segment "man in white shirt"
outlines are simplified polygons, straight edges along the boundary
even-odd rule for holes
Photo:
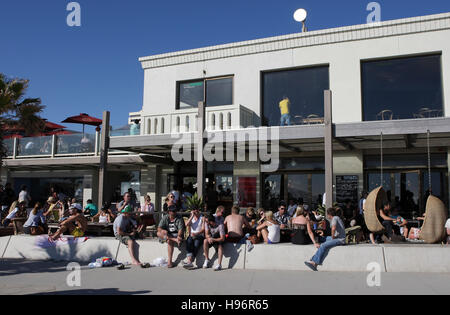
[[[23,185],[21,188],[21,192],[19,193],[19,197],[18,199],[19,203],[23,201],[24,203],[25,201],[25,206],[28,207],[28,203],[31,201],[31,197],[29,195],[27,190],[27,186]]]

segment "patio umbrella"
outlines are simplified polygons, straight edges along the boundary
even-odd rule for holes
[[[94,117],[92,117],[85,113],[81,113],[81,114],[77,116],[73,116],[65,119],[62,123],[71,123],[82,124],[83,126],[83,138],[84,136],[84,129],[85,125],[89,125],[98,127],[102,124],[102,120]]]

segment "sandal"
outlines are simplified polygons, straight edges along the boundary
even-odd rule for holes
[[[150,268],[150,264],[148,263],[143,263],[139,266],[141,266],[141,268],[146,269],[146,268]]]
[[[119,270],[124,270],[125,269],[125,265],[123,264],[119,264],[117,268]]]

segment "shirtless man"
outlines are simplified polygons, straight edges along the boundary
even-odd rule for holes
[[[69,209],[70,213],[70,217],[60,223],[60,227],[57,232],[50,237],[51,240],[56,241],[61,235],[67,231],[72,235],[79,237],[83,236],[87,229],[87,220],[82,213],[82,208],[80,204],[74,204]]]
[[[228,232],[226,236],[226,241],[234,243],[238,243],[244,236],[243,227],[251,228],[251,227],[247,220],[242,216],[238,213],[240,212],[239,207],[233,206],[231,211],[231,215],[230,215],[225,218],[224,225],[227,229]]]

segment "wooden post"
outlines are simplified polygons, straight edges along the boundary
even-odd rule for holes
[[[108,111],[103,112],[103,118],[101,138],[99,173],[98,201],[98,205],[99,209],[103,204],[104,196],[104,186],[106,181],[107,169],[107,164],[109,144],[110,114],[109,110]]]
[[[206,122],[206,113],[205,106],[204,102],[198,102],[198,118],[197,153],[197,193],[199,197],[204,199],[205,192],[204,190],[206,170],[206,164],[204,160],[203,153],[205,142],[204,134]]]
[[[326,198],[325,202],[326,208],[332,207],[333,203],[333,135],[332,112],[332,92],[329,90],[324,90],[324,113],[325,133],[324,137],[325,153],[325,186]]]

